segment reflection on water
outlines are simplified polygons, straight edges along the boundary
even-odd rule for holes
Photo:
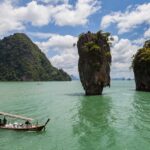
[[[134,81],[113,81],[111,88],[106,88],[102,96],[93,96],[87,97],[83,95],[84,93],[80,82],[43,82],[39,84],[35,82],[25,83],[0,83],[0,110],[16,114],[21,114],[28,117],[34,118],[39,120],[39,123],[45,123],[46,119],[50,117],[51,121],[47,126],[46,132],[41,133],[13,132],[0,130],[0,150],[25,150],[29,149],[34,150],[149,150],[150,144],[150,93],[140,92],[134,92]]]
[[[90,150],[94,149],[95,150],[99,149],[108,148],[115,143],[114,132],[115,132],[111,126],[111,122],[110,113],[112,105],[111,102],[111,97],[107,96],[104,97],[106,98],[99,96],[94,96],[88,97],[84,96],[81,100],[81,105],[79,109],[78,114],[79,119],[77,123],[73,125],[73,133],[79,137],[80,149],[83,150]]]
[[[143,149],[144,150],[149,150],[150,140],[150,93],[141,92],[137,92],[129,89],[122,86],[121,88],[112,90],[110,93],[107,93],[102,96],[94,96],[88,97],[84,96],[80,96],[80,106],[78,109],[78,119],[73,125],[73,134],[77,137],[79,145],[81,150],[93,150],[91,149],[98,150],[105,150],[109,149],[114,150],[118,149],[121,150],[130,150],[134,149],[139,150]]]
[[[133,104],[135,113],[134,111],[134,116],[135,114],[134,122],[134,126],[138,134],[144,138],[144,140],[148,140],[146,141],[150,142],[150,93],[140,92],[136,92],[136,94],[134,96],[134,102]]]

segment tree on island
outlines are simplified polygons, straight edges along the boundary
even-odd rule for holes
[[[70,81],[71,77],[65,72],[61,69],[58,69],[53,66],[52,65],[45,55],[38,47],[38,46],[31,41],[28,36],[23,33],[16,33],[16,34],[3,38],[5,39],[0,40],[0,81],[50,81],[54,80],[61,81]]]
[[[149,40],[147,41],[146,41],[143,47],[144,48],[139,49],[133,58],[132,66],[134,73],[136,86],[136,90],[141,91],[150,91],[150,40]]]

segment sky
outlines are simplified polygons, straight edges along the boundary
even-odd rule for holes
[[[129,78],[134,78],[133,72],[130,68],[132,60],[132,56],[136,53],[139,48],[141,48],[146,40],[150,39],[150,0],[0,0],[0,39],[17,32],[27,34],[40,48],[46,55],[50,61],[55,67],[60,68],[64,70],[71,75],[78,77],[78,54],[77,47],[73,47],[73,43],[76,43],[80,34],[88,31],[95,32],[102,30],[105,32],[110,32],[114,39],[111,49],[112,58],[111,73],[111,78],[118,78],[122,77]]]

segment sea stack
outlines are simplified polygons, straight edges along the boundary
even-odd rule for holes
[[[84,89],[86,95],[101,95],[104,87],[106,86],[110,86],[110,70],[111,58],[110,47],[109,38],[110,34],[108,33],[104,33],[100,31],[96,33],[87,32],[80,35],[77,44],[79,56],[78,68],[81,82]]]
[[[136,88],[137,91],[149,91],[150,93],[150,40],[149,40],[147,41],[146,41],[143,47],[144,48],[139,49],[135,55],[133,61],[133,63],[132,64],[135,78]]]

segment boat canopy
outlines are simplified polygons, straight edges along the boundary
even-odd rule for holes
[[[24,120],[33,121],[33,119],[31,118],[24,117],[19,115],[15,115],[3,112],[0,112],[0,115],[6,116],[14,118],[16,118]]]

